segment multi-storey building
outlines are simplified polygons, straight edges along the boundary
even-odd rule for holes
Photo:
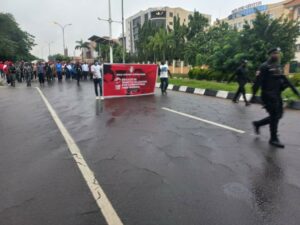
[[[193,14],[193,12],[185,10],[181,8],[160,7],[158,8],[150,8],[146,10],[141,11],[134,15],[126,19],[126,47],[128,52],[135,53],[136,49],[135,43],[138,39],[138,35],[139,27],[143,25],[147,21],[151,21],[155,25],[166,29],[168,28],[172,30],[173,28],[173,18],[177,16],[180,20],[181,24],[187,25],[189,21],[189,16]],[[201,14],[209,20],[209,23],[211,23],[211,16],[206,14]]]
[[[292,19],[296,20],[300,20],[300,0],[292,0],[288,1],[285,1],[285,9],[286,7],[289,11],[289,18]],[[300,60],[300,38],[299,36],[297,41],[296,48],[296,52],[295,59],[299,64]]]
[[[252,26],[253,21],[256,17],[256,11],[260,11],[260,12],[268,14],[272,18],[287,17],[291,19],[299,20],[300,16],[300,0],[287,0],[272,4],[262,4],[262,2],[258,2],[241,7],[233,10],[231,14],[226,18],[220,21],[228,22],[227,23],[232,26],[239,30],[243,30],[243,25],[247,22]],[[297,49],[295,57],[295,61],[300,62],[300,36],[297,42]]]
[[[284,1],[279,3],[271,4],[262,4],[262,2],[258,2],[241,7],[233,10],[231,14],[225,19],[221,20],[222,21],[226,22],[233,27],[237,28],[238,30],[242,30],[244,25],[246,21],[251,25],[253,21],[256,17],[256,11],[269,14],[270,18],[278,18],[282,16],[288,16],[289,12],[290,11],[286,8],[284,3],[288,1]]]

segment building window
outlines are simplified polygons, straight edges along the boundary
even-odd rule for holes
[[[138,17],[134,19],[133,22],[133,27],[135,27],[141,24],[141,17]]]
[[[170,24],[172,27],[173,23],[174,22],[169,22],[169,26]]]
[[[298,8],[297,9],[297,18],[299,18],[300,16],[300,7]]]
[[[148,17],[149,19],[148,14],[145,14],[144,16],[144,20],[147,21],[148,21]]]
[[[300,44],[297,44],[296,47],[296,52],[300,52]]]
[[[169,15],[169,17],[173,17],[173,12],[170,12]]]

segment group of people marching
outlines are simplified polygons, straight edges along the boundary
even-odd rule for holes
[[[77,80],[77,84],[80,85],[80,81],[89,79],[94,81],[95,90],[96,98],[99,99],[99,93],[102,97],[102,81],[103,67],[99,62],[95,61],[94,64],[82,63],[78,62],[74,63],[67,62],[67,63],[58,61],[56,62],[39,62],[35,64],[33,63],[21,61],[15,63],[11,61],[7,61],[3,62],[0,61],[0,75],[2,79],[6,79],[7,83],[15,88],[17,82],[21,83],[26,82],[27,86],[30,87],[32,80],[38,80],[41,86],[44,86],[45,82],[52,83],[56,78],[60,83],[65,75],[65,80],[71,80],[69,79]]]
[[[61,61],[53,62],[41,62],[35,63],[37,64],[22,61],[14,63],[10,61],[0,62],[0,74],[2,78],[6,78],[8,83],[15,86],[15,80],[21,83],[24,81],[28,81],[30,87],[31,80],[37,80],[37,78],[42,86],[47,80],[49,82],[54,80],[56,78],[60,81],[62,81],[64,75],[66,80],[70,79],[74,79],[78,81],[78,83],[82,80],[88,80],[88,78],[93,79],[93,75],[92,68],[93,64],[89,64],[85,62],[81,63],[59,62]]]

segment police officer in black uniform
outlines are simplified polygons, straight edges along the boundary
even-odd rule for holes
[[[240,96],[242,93],[246,106],[249,106],[250,104],[247,99],[246,96],[245,85],[252,80],[248,77],[248,72],[247,65],[248,61],[247,60],[243,60],[241,64],[236,70],[232,77],[230,78],[228,82],[230,82],[236,75],[236,79],[239,85],[239,87],[232,101],[235,103],[238,103],[238,99]]]
[[[269,115],[269,116],[259,121],[254,121],[253,124],[256,134],[260,134],[259,130],[261,126],[270,125],[270,129],[271,137],[269,143],[273,146],[280,148],[284,148],[285,147],[278,138],[278,124],[283,115],[283,103],[282,99],[281,94],[286,88],[290,87],[296,95],[300,96],[299,92],[289,81],[283,73],[280,63],[280,48],[272,48],[268,53],[270,57],[266,62],[262,64],[260,68],[258,77],[259,85],[262,91],[261,96],[264,106]]]

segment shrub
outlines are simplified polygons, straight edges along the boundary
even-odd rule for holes
[[[220,71],[217,71],[209,69],[203,69],[196,67],[189,71],[188,76],[191,79],[201,80],[205,80],[212,81],[210,80],[219,81],[224,81],[228,79],[228,74],[226,74]]]
[[[207,69],[198,69],[200,70],[196,71],[195,78],[198,80],[208,80],[212,79],[210,77],[211,71]]]
[[[290,79],[293,84],[293,85],[298,86],[300,86],[300,74],[295,74],[290,78],[292,79]]]

